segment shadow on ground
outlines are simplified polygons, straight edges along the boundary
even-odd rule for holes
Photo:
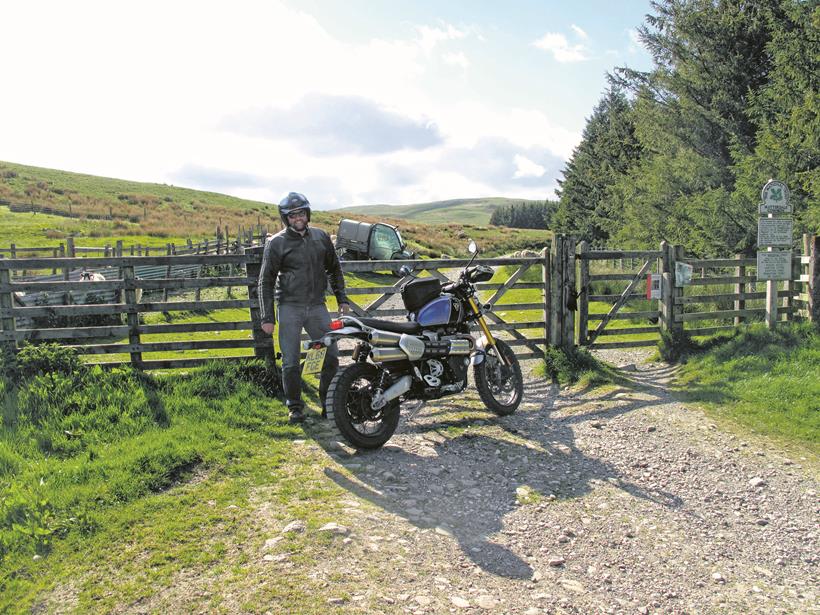
[[[604,482],[663,507],[681,508],[681,500],[668,492],[646,490],[626,480],[611,465],[584,453],[575,446],[575,429],[586,422],[630,412],[669,398],[665,390],[650,386],[636,377],[633,390],[621,387],[597,397],[574,398],[543,379],[531,380],[526,386],[524,403],[514,416],[496,417],[477,405],[477,395],[471,390],[463,396],[430,402],[421,409],[404,416],[395,437],[380,450],[342,453],[326,441],[329,450],[352,474],[352,478],[332,469],[325,470],[328,477],[341,487],[420,528],[435,528],[440,533],[452,535],[466,556],[486,572],[506,578],[529,579],[533,573],[531,566],[507,544],[510,539],[503,534],[505,516],[518,509],[522,492],[532,503],[542,498],[552,505],[590,493],[596,483]],[[592,411],[582,410],[589,405],[602,406]],[[617,397],[617,404],[607,408],[607,402]],[[560,414],[554,409],[560,399]]]

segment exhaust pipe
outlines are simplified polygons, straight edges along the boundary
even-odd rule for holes
[[[376,346],[398,346],[401,339],[401,335],[402,334],[379,330],[372,330],[367,338],[371,345]]]
[[[371,407],[376,410],[383,408],[388,402],[402,395],[410,389],[412,382],[412,377],[409,375],[405,375],[400,378],[383,393],[374,397],[371,402]]]
[[[472,344],[470,340],[464,339],[454,339],[450,340],[450,344],[449,355],[465,355],[470,354],[472,348]]]
[[[393,347],[383,348],[373,348],[370,352],[370,356],[373,361],[377,363],[382,362],[403,360],[407,360],[408,356],[402,349],[397,346]]]

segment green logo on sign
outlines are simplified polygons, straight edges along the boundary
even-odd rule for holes
[[[782,188],[778,187],[773,187],[770,191],[769,196],[770,200],[775,201],[783,201],[783,192]]]

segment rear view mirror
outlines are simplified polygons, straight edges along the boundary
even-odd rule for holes
[[[479,250],[475,241],[471,239],[469,242],[468,246],[468,250],[470,254],[474,254]]]

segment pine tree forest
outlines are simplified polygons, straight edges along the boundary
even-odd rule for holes
[[[656,0],[638,33],[653,58],[653,68],[646,72],[617,67],[609,75],[609,87],[589,116],[580,142],[566,165],[559,183],[557,209],[547,216],[553,231],[585,239],[595,246],[654,249],[662,239],[685,247],[689,253],[706,257],[752,252],[756,249],[757,211],[762,186],[772,177],[788,184],[794,211],[795,235],[820,232],[820,3],[816,0]]]

